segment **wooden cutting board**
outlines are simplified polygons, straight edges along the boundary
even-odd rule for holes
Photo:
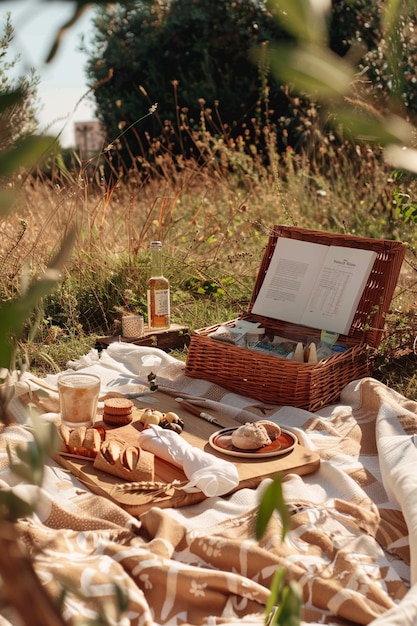
[[[143,426],[139,419],[147,407],[156,408],[163,412],[174,411],[184,419],[185,426],[181,436],[192,445],[218,457],[232,462],[237,468],[240,480],[235,490],[243,488],[254,488],[265,478],[280,474],[294,473],[301,475],[312,473],[318,469],[320,462],[318,454],[297,444],[291,452],[281,456],[253,459],[233,457],[214,450],[208,442],[210,436],[220,428],[180,408],[173,398],[157,391],[152,397],[152,403],[147,404],[144,398],[142,407],[134,407],[132,424],[117,428],[110,428],[103,423],[99,414],[96,422],[106,428],[106,437],[113,437],[133,445],[138,445],[138,435]],[[203,493],[186,493],[170,485],[174,481],[186,482],[187,478],[182,470],[155,456],[155,483],[151,489],[130,490],[132,484],[114,476],[100,471],[93,467],[92,461],[56,454],[55,459],[95,493],[109,498],[131,514],[137,517],[153,506],[161,508],[186,506],[206,499]],[[226,427],[237,426],[235,421],[216,412],[215,417]]]

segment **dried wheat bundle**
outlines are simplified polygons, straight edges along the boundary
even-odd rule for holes
[[[183,481],[175,480],[170,483],[168,483],[157,481],[145,481],[127,482],[114,485],[113,490],[114,492],[133,493],[148,491],[166,492],[170,490],[180,489],[186,485],[189,481]]]

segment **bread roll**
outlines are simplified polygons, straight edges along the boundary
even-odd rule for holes
[[[242,450],[256,450],[271,444],[275,440],[281,435],[281,429],[278,425],[266,420],[260,420],[252,423],[247,423],[233,431],[231,438],[233,446],[234,446]]]
[[[71,430],[66,424],[61,423],[58,431],[61,439],[65,446],[65,447],[68,445],[70,436]]]
[[[86,427],[78,427],[71,430],[68,443],[68,449],[71,454],[81,454],[80,449],[83,448],[83,444],[85,436]]]
[[[83,448],[87,449],[91,455],[95,457],[100,449],[101,443],[101,438],[100,434],[97,429],[93,428],[87,428],[85,434],[83,444]]]
[[[266,429],[266,430],[271,440],[272,441],[276,440],[281,434],[281,427],[277,424],[271,421],[267,420],[259,420],[255,423],[261,425]]]
[[[78,427],[71,430],[66,424],[61,424],[58,431],[61,441],[61,446],[60,451],[66,453],[89,458],[95,458],[100,448],[104,433],[95,428]]]

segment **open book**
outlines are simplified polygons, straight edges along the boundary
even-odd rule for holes
[[[347,335],[349,331],[359,302],[365,287],[377,255],[374,251],[338,246],[330,246],[285,238],[278,238],[275,250],[261,288],[252,309],[255,314]]]

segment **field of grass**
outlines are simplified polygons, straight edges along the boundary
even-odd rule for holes
[[[193,161],[182,163],[182,168],[169,156],[159,164],[158,174],[143,183],[134,172],[110,183],[103,178],[100,160],[93,159],[87,164],[79,164],[72,173],[55,172],[52,176],[30,175],[13,183],[20,189],[14,213],[0,222],[0,294],[3,299],[13,298],[27,276],[35,276],[42,271],[72,227],[76,228],[76,242],[71,259],[57,288],[34,315],[20,341],[20,356],[27,359],[31,368],[40,373],[62,369],[68,360],[87,352],[99,336],[119,333],[122,311],[146,313],[146,283],[149,273],[149,241],[160,238],[164,244],[164,269],[171,283],[172,321],[186,325],[192,330],[236,317],[247,309],[270,229],[276,223],[369,237],[401,240],[409,246],[388,321],[387,337],[380,349],[376,376],[409,397],[417,398],[417,384],[414,373],[414,339],[417,333],[414,310],[417,275],[415,269],[416,227],[397,213],[399,189],[404,197],[413,198],[413,179],[399,182],[372,150],[365,154],[359,167],[341,153],[325,168],[319,168],[290,152],[268,169],[242,153],[221,146],[203,168]]]

